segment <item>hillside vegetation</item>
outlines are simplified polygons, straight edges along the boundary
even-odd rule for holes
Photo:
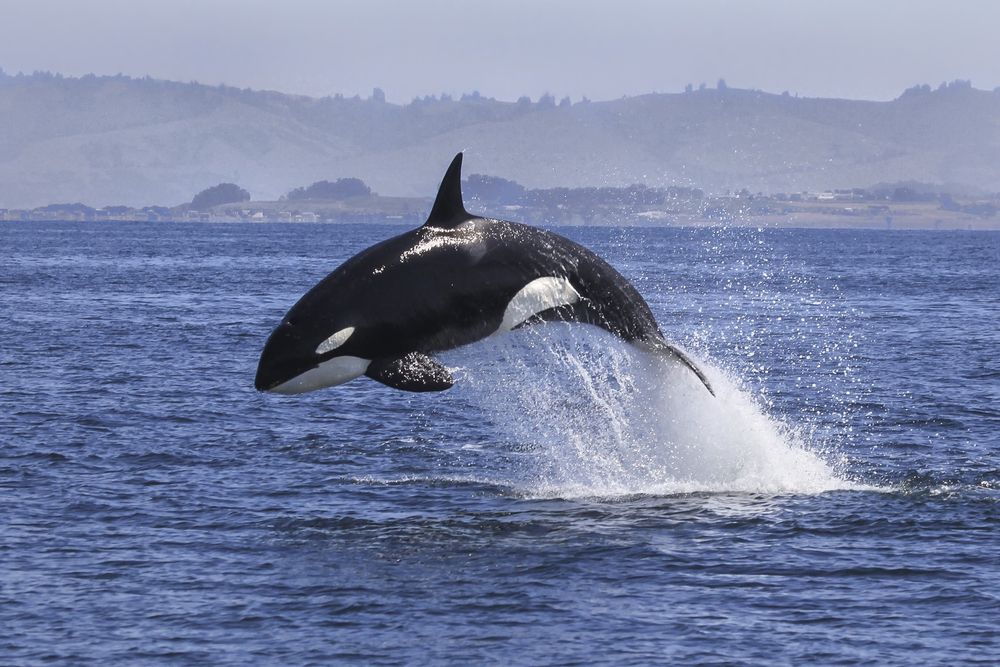
[[[31,207],[57,202],[82,202],[92,206],[170,204],[190,201],[191,194],[221,182],[237,183],[257,199],[274,200],[303,184],[358,177],[381,195],[431,196],[453,153],[466,150],[468,171],[505,177],[531,188],[629,185],[697,187],[709,191],[791,192],[868,186],[880,182],[914,181],[947,184],[994,192],[1000,189],[1000,92],[980,91],[961,81],[935,90],[917,86],[890,102],[813,99],[726,88],[641,96],[602,102],[555,103],[550,96],[537,101],[501,102],[472,94],[459,99],[425,98],[406,105],[390,104],[378,92],[368,99],[335,97],[318,99],[277,93],[123,77],[65,78],[47,74],[0,76],[0,207]]]

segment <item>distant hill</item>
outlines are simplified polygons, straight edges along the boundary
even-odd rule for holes
[[[222,181],[248,189],[254,199],[276,199],[294,188],[323,180],[358,177],[382,195],[430,196],[454,152],[467,150],[467,171],[504,177],[531,188],[603,185],[695,186],[711,192],[743,189],[776,192],[862,187],[881,182],[943,183],[992,192],[1000,191],[1000,92],[978,91],[962,81],[936,90],[917,86],[890,102],[811,99],[728,88],[557,105],[552,98],[511,103],[470,95],[458,100],[427,98],[405,105],[388,104],[377,92],[370,98],[311,98],[278,93],[124,77],[65,78],[48,74],[10,76],[0,73],[0,207],[30,207],[59,202],[82,202],[91,206],[177,204]]]

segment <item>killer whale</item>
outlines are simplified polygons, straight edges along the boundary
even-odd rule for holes
[[[597,326],[638,347],[678,361],[695,373],[709,392],[715,394],[703,372],[681,351],[665,340],[646,301],[622,275],[590,250],[557,234],[518,223],[472,215],[465,208],[461,190],[462,153],[457,154],[447,170],[427,221],[421,227],[378,243],[347,260],[297,301],[270,335],[261,354],[254,383],[256,390],[292,394],[333,386],[364,375],[393,388],[409,391],[442,391],[454,385],[452,374],[430,355],[477,341],[497,333],[545,321],[579,322]]]

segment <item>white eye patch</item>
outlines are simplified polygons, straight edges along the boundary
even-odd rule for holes
[[[347,327],[334,333],[322,342],[319,345],[315,350],[316,354],[325,354],[343,345],[348,340],[355,330],[355,327]]]

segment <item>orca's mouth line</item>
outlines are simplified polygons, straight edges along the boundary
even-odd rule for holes
[[[279,387],[293,381],[317,366],[314,365],[298,369],[294,372],[288,372],[287,369],[279,375],[269,373],[265,370],[258,370],[254,383],[255,389],[260,392],[270,392]]]
[[[284,383],[280,381],[274,381],[262,386],[260,383],[255,383],[255,389],[259,392],[263,393],[268,392]]]

